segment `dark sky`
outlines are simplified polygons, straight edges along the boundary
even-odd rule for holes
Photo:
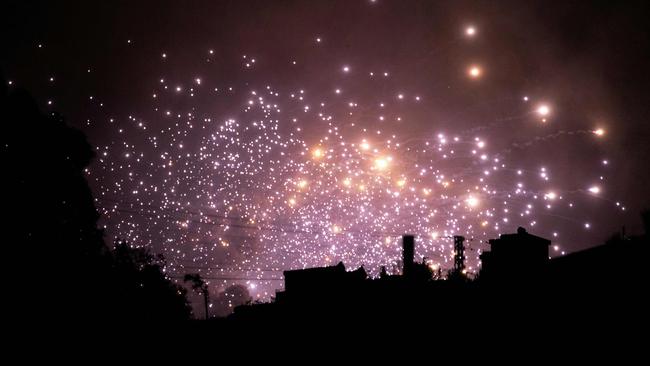
[[[353,233],[343,239],[333,236],[286,239],[283,234],[306,230],[313,234],[315,221],[334,234],[378,231],[396,234],[400,230],[430,235],[428,224],[441,235],[457,229],[480,240],[536,222],[530,231],[551,238],[568,252],[600,243],[623,224],[633,231],[640,231],[639,210],[649,207],[650,95],[648,1],[412,1],[365,0],[309,1],[88,2],[84,1],[50,2],[11,1],[3,5],[2,55],[0,68],[8,82],[31,91],[45,110],[56,110],[87,134],[99,157],[88,176],[105,216],[109,234],[133,239],[165,253],[180,271],[193,265],[211,270],[236,268],[238,272],[206,272],[227,284],[275,275],[248,272],[250,267],[282,268],[327,264],[336,259],[350,260],[357,254],[374,267],[393,252],[374,249],[370,237],[355,238],[367,247],[359,252]],[[362,128],[395,136],[392,147],[402,172],[389,178],[416,190],[463,171],[462,186],[436,201],[419,206],[419,215],[435,206],[440,211],[432,222],[400,216],[416,199],[410,196],[397,203],[375,195],[355,195],[356,202],[340,191],[333,192],[328,182],[353,186],[366,177],[343,163],[346,154],[337,150],[328,171],[319,173],[309,162],[300,162],[315,146],[327,145],[326,134],[350,144],[373,135]],[[294,137],[284,156],[250,156],[248,164],[275,167],[272,171],[260,168],[248,182],[209,172],[209,163],[228,161],[227,149],[247,151],[243,145],[226,147],[208,143],[218,124],[232,117],[243,123],[266,120],[284,140]],[[511,196],[518,178],[495,172],[477,207],[458,213],[481,181],[482,168],[470,159],[447,163],[415,153],[427,141],[440,144],[439,132],[471,141],[476,137],[487,141],[489,159],[534,177],[548,168],[552,180],[539,182],[529,176],[529,192],[521,199]],[[288,192],[299,203],[250,201],[227,210],[242,193],[268,187],[297,172],[303,167],[312,181],[321,180],[326,197]],[[200,226],[206,214],[228,221],[234,210],[238,225],[252,223],[256,212],[267,212],[269,234],[249,235],[244,228],[230,239],[219,229],[194,228],[191,234],[175,232],[172,226],[185,219]],[[267,85],[279,95],[270,97],[282,112],[263,110],[252,120],[241,113],[252,90],[263,91]],[[168,173],[156,167],[165,152],[179,169]],[[441,170],[430,181],[413,173],[424,167]],[[547,122],[541,122],[535,111],[542,103],[552,108]],[[385,208],[398,217],[396,225],[377,221]],[[534,220],[524,216],[526,202],[536,202]],[[476,80],[467,74],[469,65],[480,65],[481,75]],[[498,221],[502,224],[490,230],[475,229],[480,223]],[[300,135],[293,130],[292,119],[299,114]],[[350,207],[368,207],[350,219]],[[305,204],[300,212],[286,212],[288,206]],[[230,167],[234,173],[253,168],[240,165]],[[304,89],[305,101],[289,96]],[[260,132],[266,144],[273,144],[274,138]],[[457,151],[470,154],[471,148],[460,144]],[[464,32],[471,25],[477,32],[471,37]],[[303,248],[300,242],[316,242],[315,247]],[[557,203],[547,194],[551,191],[561,197]],[[603,127],[605,136],[590,133]],[[300,110],[307,103],[313,115]],[[346,250],[329,248],[339,242]],[[327,132],[337,126],[340,136]],[[275,185],[265,197],[279,191]],[[596,185],[598,194],[587,192]]]

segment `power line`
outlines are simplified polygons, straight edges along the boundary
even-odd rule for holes
[[[273,224],[267,223],[265,226],[238,224],[215,222],[208,222],[190,218],[175,216],[168,213],[151,213],[116,207],[111,208],[101,207],[103,209],[109,211],[115,211],[148,217],[152,217],[163,220],[169,220],[188,221],[200,225],[221,226],[225,226],[247,230],[266,231],[285,234],[289,233],[296,234],[319,235],[328,229],[323,229],[316,231],[299,230],[291,227],[289,225]],[[347,229],[342,233],[334,235],[340,235],[346,233],[353,233],[362,234],[368,237],[382,238],[391,237],[400,237],[403,233],[389,232],[381,232],[367,233],[363,231]],[[200,214],[204,216],[212,218],[213,216],[219,219],[236,219],[218,215],[206,214]],[[424,234],[416,234],[416,237],[422,238],[426,238],[430,235]],[[438,239],[444,239],[448,238],[446,235]],[[238,236],[233,234],[225,234],[223,235]],[[249,236],[239,236],[249,238]]]
[[[239,280],[262,281],[284,281],[284,278],[263,278],[241,277],[230,277],[210,276],[200,276],[204,279],[215,280]],[[168,277],[173,278],[181,279],[184,278],[184,275],[176,274],[167,274]]]
[[[282,272],[285,270],[277,269],[245,269],[225,268],[221,267],[199,266],[189,266],[181,265],[178,267],[182,266],[184,270],[185,269],[194,269],[217,270],[224,270],[232,272]]]

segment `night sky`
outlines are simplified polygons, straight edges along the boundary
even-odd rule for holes
[[[362,265],[375,275],[381,265],[399,269],[401,233],[416,234],[416,258],[426,257],[433,268],[452,266],[452,234],[469,238],[469,272],[476,273],[485,241],[523,225],[530,232],[553,240],[553,257],[599,244],[624,225],[631,234],[641,230],[639,211],[650,206],[649,139],[649,2],[527,1],[308,1],[120,2],[13,2],[4,5],[1,70],[10,88],[29,89],[44,111],[56,111],[85,133],[98,154],[87,173],[109,242],[119,237],[166,256],[170,278],[197,271],[209,279],[214,293],[239,283],[255,298],[269,299],[282,284],[282,270],[345,263],[349,269]]]

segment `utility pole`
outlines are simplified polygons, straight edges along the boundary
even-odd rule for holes
[[[209,299],[209,294],[207,284],[206,285],[202,290],[204,297],[205,316],[206,321],[208,318],[209,320],[209,305],[208,307]]]

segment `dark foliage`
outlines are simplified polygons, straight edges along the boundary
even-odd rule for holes
[[[4,267],[5,275],[22,279],[12,287],[20,301],[14,302],[16,312],[25,313],[40,321],[122,320],[126,321],[139,320],[143,321],[188,319],[190,312],[184,290],[167,279],[162,271],[163,261],[140,248],[134,248],[123,242],[111,249],[104,243],[102,231],[97,228],[98,213],[84,174],[94,155],[91,147],[81,132],[66,125],[61,116],[42,114],[33,99],[23,90],[8,91],[4,80],[0,92],[0,121],[1,125],[3,180],[2,200],[5,204],[11,240],[4,242],[9,265]]]

